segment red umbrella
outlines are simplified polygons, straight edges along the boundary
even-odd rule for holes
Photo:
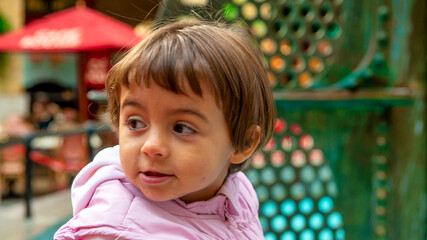
[[[20,30],[0,35],[0,51],[24,51],[28,52],[41,51],[46,52],[59,51],[63,52],[70,51],[86,51],[110,49],[126,49],[135,45],[140,39],[135,35],[132,27],[128,25],[96,11],[84,6],[77,6],[51,14],[30,23]]]
[[[88,104],[87,93],[87,78],[85,72],[88,67],[88,52],[103,50],[114,50],[129,49],[138,43],[141,39],[141,37],[136,36],[132,27],[115,19],[84,6],[77,6],[47,15],[30,23],[21,29],[16,31],[0,35],[0,51],[17,52],[80,52],[79,84],[79,108],[82,114],[82,119],[87,119],[88,115],[87,108]]]

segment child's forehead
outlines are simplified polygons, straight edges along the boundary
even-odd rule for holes
[[[146,80],[142,80],[136,81],[138,80],[129,81],[130,84],[127,86],[122,86],[121,91],[125,89],[130,90],[139,90],[148,89],[153,87],[159,87],[174,94],[179,95],[183,95],[189,97],[201,98],[203,99],[212,97],[217,103],[220,103],[219,99],[216,94],[212,85],[205,81],[200,81],[199,83],[200,91],[191,86],[190,80],[184,78],[179,81],[177,85],[173,89],[166,81],[150,79]]]

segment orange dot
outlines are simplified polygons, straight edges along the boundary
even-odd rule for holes
[[[313,80],[312,75],[308,72],[302,72],[298,77],[298,81],[300,86],[304,88],[308,88],[308,87],[312,86],[313,82]]]
[[[272,70],[277,71],[275,72],[282,71],[285,67],[285,62],[281,57],[275,56],[270,59],[270,66]]]
[[[323,60],[318,57],[313,57],[309,59],[308,64],[309,68],[314,72],[319,72],[323,70],[324,68]]]
[[[280,51],[283,55],[287,56],[291,54],[292,52],[292,44],[287,40],[283,40],[280,44]]]
[[[325,40],[323,40],[319,42],[317,46],[317,51],[321,54],[325,56],[327,56],[331,54],[332,52],[332,48],[331,44],[327,41]]]

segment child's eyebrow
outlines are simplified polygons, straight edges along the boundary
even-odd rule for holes
[[[209,123],[209,121],[207,117],[202,113],[194,109],[188,108],[181,108],[179,109],[175,109],[171,111],[171,114],[188,114],[193,115],[203,120],[208,123]]]
[[[120,109],[122,109],[127,106],[131,106],[139,108],[143,108],[143,107],[139,102],[131,100],[127,100],[125,101],[121,104]]]
[[[170,110],[170,114],[172,115],[177,114],[188,114],[193,115],[203,120],[208,123],[209,123],[209,121],[207,117],[202,113],[199,111],[195,109],[189,108],[177,108],[179,109],[174,109]],[[142,104],[137,101],[130,100],[126,100],[121,104],[120,109],[122,109],[128,106],[136,107],[141,109],[145,109],[145,108]]]

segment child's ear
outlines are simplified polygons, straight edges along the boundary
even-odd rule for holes
[[[257,148],[258,145],[260,141],[261,132],[261,128],[257,125],[254,130],[252,136],[249,136],[250,139],[248,139],[248,144],[244,150],[242,151],[235,150],[235,151],[229,159],[229,162],[233,164],[239,164],[243,162],[251,156]]]

